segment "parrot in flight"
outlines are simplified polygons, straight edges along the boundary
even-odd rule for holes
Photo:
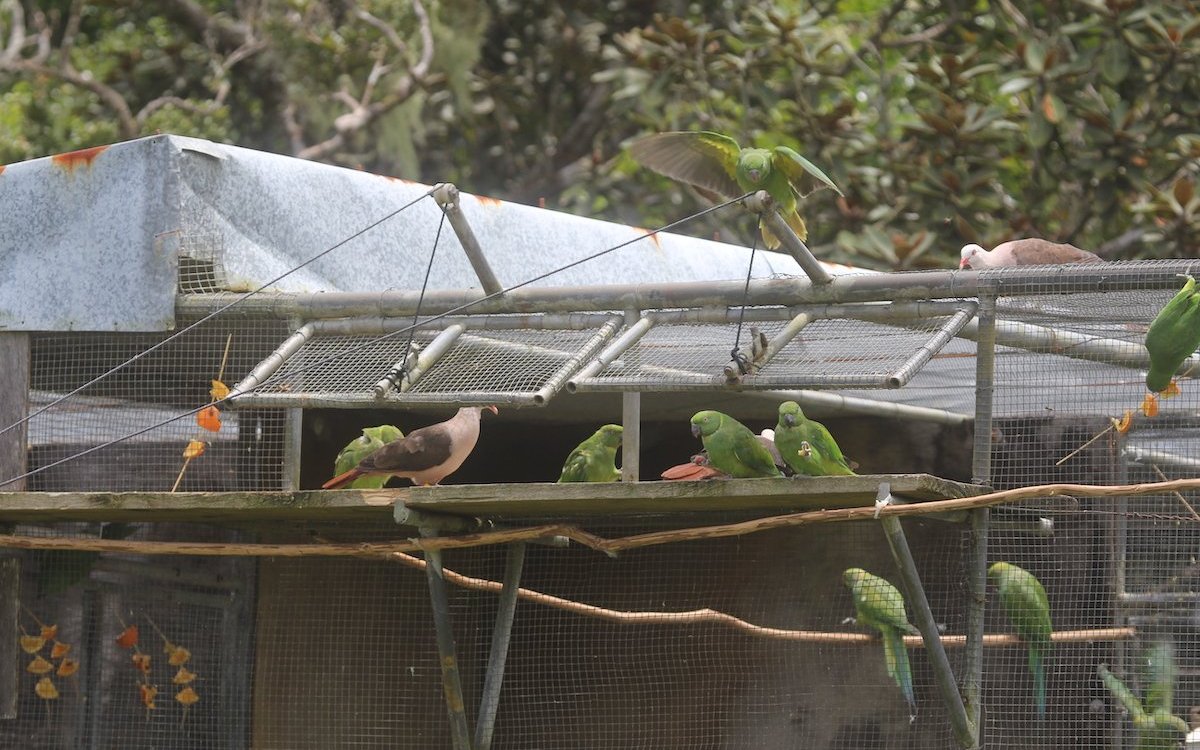
[[[356,467],[362,460],[387,444],[404,437],[403,433],[399,428],[392,425],[380,425],[380,426],[364,428],[361,435],[347,444],[337,456],[334,469],[335,475],[340,475]],[[345,486],[352,489],[381,489],[391,477],[389,475],[362,475]]]
[[[1172,378],[1179,367],[1200,345],[1200,290],[1196,290],[1196,280],[1189,275],[1184,286],[1160,311],[1151,324],[1144,341],[1151,363],[1146,378],[1146,386],[1151,393],[1159,393],[1169,388]]]
[[[566,459],[558,483],[583,482],[613,482],[621,480],[621,472],[615,467],[615,456],[622,439],[623,429],[621,425],[606,424],[577,446]]]
[[[813,476],[855,475],[836,442],[827,429],[820,423],[806,418],[796,401],[787,401],[780,404],[778,412],[778,422],[775,429],[775,443],[783,459],[796,473]]]
[[[903,634],[919,634],[918,630],[908,622],[903,596],[891,583],[860,568],[850,568],[843,572],[843,581],[850,588],[855,607],[857,623],[878,629],[883,641],[887,672],[900,688],[910,709],[910,716],[915,717],[916,709],[911,667],[903,640]]]
[[[779,477],[783,476],[777,467],[770,452],[750,429],[731,417],[720,412],[707,410],[696,413],[691,420],[691,429],[694,436],[700,437],[707,453],[710,466],[734,478]]]
[[[1170,641],[1160,640],[1150,646],[1146,658],[1148,686],[1144,702],[1139,700],[1129,688],[1104,665],[1098,666],[1097,670],[1102,682],[1109,691],[1124,707],[1138,732],[1138,740],[1134,750],[1173,750],[1189,732],[1189,723],[1172,713],[1173,693],[1176,674],[1173,647]]]
[[[841,194],[840,190],[824,172],[794,150],[783,145],[771,149],[741,148],[735,140],[725,135],[706,131],[656,133],[639,139],[630,146],[631,155],[643,165],[663,175],[692,185],[707,197],[721,196],[726,199],[733,199],[749,192],[764,190],[771,196],[779,213],[801,240],[807,239],[806,224],[797,211],[798,182],[807,174]],[[766,247],[773,250],[779,247],[781,241],[760,221],[760,228]]]
[[[988,576],[997,587],[1003,609],[1015,628],[1020,639],[1026,643],[1028,650],[1028,666],[1033,678],[1035,703],[1039,719],[1044,719],[1046,712],[1046,659],[1050,650],[1052,628],[1048,600],[1044,588],[1035,576],[1018,566],[1005,562],[996,562],[988,568]]]

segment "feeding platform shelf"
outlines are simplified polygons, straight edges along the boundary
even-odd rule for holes
[[[946,480],[925,474],[798,478],[585,484],[528,483],[414,487],[379,490],[188,492],[0,492],[0,522],[61,521],[176,521],[180,522],[337,521],[390,522],[397,501],[414,510],[492,519],[587,518],[646,515],[730,513],[780,513],[806,510],[872,506],[881,483],[888,483],[896,500],[911,502],[975,496],[989,492],[991,488]]]

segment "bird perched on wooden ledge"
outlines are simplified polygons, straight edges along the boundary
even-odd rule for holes
[[[325,482],[322,489],[337,489],[364,475],[384,475],[410,478],[416,485],[435,485],[459,468],[476,445],[480,431],[481,410],[486,409],[497,415],[498,409],[494,406],[461,407],[450,420],[414,430],[405,437],[387,444],[363,459],[356,467]]]
[[[978,244],[966,244],[960,251],[960,269],[969,268],[975,270],[1014,266],[1049,265],[1057,264],[1102,262],[1101,258],[1095,254],[1066,243],[1056,243],[1037,238],[1025,238],[1002,243],[989,252]]]

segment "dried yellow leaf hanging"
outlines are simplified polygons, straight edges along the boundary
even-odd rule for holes
[[[191,706],[200,700],[200,697],[193,688],[189,687],[188,686],[175,695],[175,699],[184,706]]]
[[[55,685],[49,677],[43,677],[35,684],[35,693],[44,700],[54,700],[59,698],[59,693]]]
[[[186,667],[180,666],[172,681],[174,684],[181,685],[188,684],[195,680],[196,674],[186,669]]]
[[[230,390],[228,386],[219,380],[212,380],[211,382],[210,395],[214,401],[222,400],[228,396],[230,392]]]
[[[40,651],[45,644],[45,640],[38,636],[24,635],[19,638],[21,649],[29,654],[34,654]]]
[[[173,644],[168,644],[164,649],[169,655],[168,663],[172,666],[179,666],[186,663],[190,660],[191,652],[186,648],[181,646],[177,646]]]
[[[45,674],[54,669],[53,664],[39,655],[26,666],[26,671],[35,674]]]

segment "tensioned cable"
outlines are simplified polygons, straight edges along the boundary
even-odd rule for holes
[[[431,196],[436,189],[436,186],[425,193],[359,230],[253,290],[225,305],[211,312],[160,341],[56,399],[0,430],[0,436],[18,427],[125,367],[139,360],[200,325],[221,314],[324,256],[359,237],[411,207],[421,200]]]
[[[419,323],[378,336],[292,371],[293,375],[311,370],[356,352],[366,347],[408,332],[419,326],[445,318],[585,263],[632,244],[742,201],[752,193],[746,194],[711,207],[626,241],[571,262],[552,270],[432,316]],[[150,432],[173,422],[193,415],[210,406],[219,406],[237,397],[233,395],[193,408],[170,418],[125,435],[88,448],[0,482],[0,487],[33,476],[56,466]],[[207,320],[228,306],[206,316]],[[427,197],[433,190],[420,197]]]

